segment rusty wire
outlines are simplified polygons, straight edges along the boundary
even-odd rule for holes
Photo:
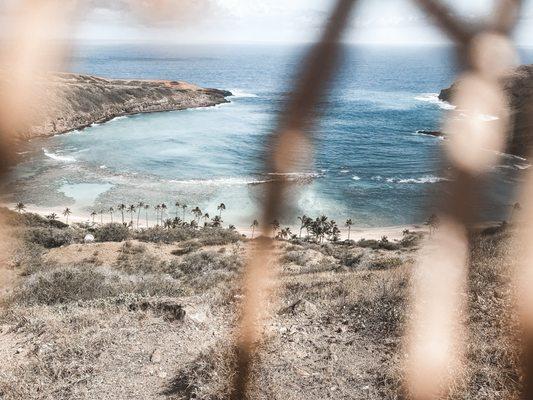
[[[461,325],[468,267],[468,234],[478,221],[477,208],[481,203],[479,180],[497,160],[496,152],[503,150],[510,130],[509,108],[500,81],[503,73],[512,66],[515,55],[509,37],[517,21],[522,2],[518,0],[499,0],[489,21],[483,24],[469,24],[457,16],[449,7],[436,0],[414,0],[455,44],[462,72],[453,102],[469,117],[460,119],[452,112],[445,125],[445,130],[450,136],[445,146],[446,156],[451,168],[446,198],[440,202],[442,222],[440,230],[422,250],[415,270],[411,304],[413,317],[408,325],[405,341],[409,357],[406,361],[406,389],[415,400],[427,400],[445,397],[461,363],[465,330]],[[279,119],[279,124],[267,143],[265,169],[267,173],[276,173],[281,178],[268,186],[263,206],[262,237],[257,240],[245,272],[243,284],[244,298],[235,337],[236,368],[231,385],[231,399],[246,399],[251,381],[252,361],[261,341],[263,327],[268,318],[269,296],[276,280],[276,266],[272,258],[274,245],[269,222],[279,217],[281,209],[290,201],[287,195],[288,182],[282,176],[300,166],[294,159],[311,161],[313,142],[310,131],[317,116],[317,105],[329,88],[341,50],[340,39],[355,5],[356,0],[337,0],[320,40],[311,50],[297,76],[294,88]],[[526,381],[523,398],[533,398],[533,296],[530,289],[533,284],[533,248],[525,246],[521,255],[520,269],[516,277],[520,282],[520,313],[524,326],[524,364]],[[24,119],[17,110],[18,96],[25,93],[33,74],[22,75],[18,91],[2,91],[0,98],[0,150],[3,163],[14,154],[12,135],[24,127]],[[533,242],[533,232],[529,223],[533,218],[533,173],[529,173],[522,190],[521,232],[525,233],[526,244]],[[47,6],[59,8],[63,6],[48,0],[39,3],[41,7],[33,8],[36,2],[26,1],[33,19],[48,24],[55,24]],[[32,66],[33,70],[49,65],[48,60],[37,60],[31,57],[32,46],[19,60],[15,56],[11,61],[14,66]],[[483,113],[497,115],[500,122],[490,125],[480,124],[478,116]],[[27,43],[38,46],[42,32]],[[66,14],[57,13],[61,18],[65,18]]]
[[[339,41],[355,4],[355,0],[338,0],[327,23],[322,36],[319,41],[310,51],[297,78],[294,88],[280,117],[278,129],[272,134],[268,142],[268,157],[265,166],[267,173],[274,173],[280,178],[267,186],[261,226],[263,237],[257,241],[245,271],[244,286],[244,299],[239,323],[236,334],[236,369],[230,391],[232,400],[248,398],[248,389],[250,384],[252,360],[260,342],[262,334],[262,329],[268,314],[269,291],[272,287],[276,268],[273,264],[270,222],[279,217],[280,211],[289,201],[286,195],[288,183],[284,178],[284,174],[293,172],[296,165],[294,160],[309,160],[312,147],[312,138],[309,131],[316,116],[318,102],[323,98],[330,84],[341,46]]]
[[[464,301],[468,267],[468,233],[475,227],[479,217],[477,210],[482,203],[480,182],[482,177],[495,163],[500,153],[504,151],[510,126],[510,120],[508,103],[500,81],[502,77],[514,64],[516,57],[508,36],[516,22],[520,1],[503,0],[498,2],[491,21],[471,28],[436,0],[416,0],[419,5],[454,42],[457,50],[457,58],[463,70],[453,96],[453,102],[457,107],[447,118],[444,128],[449,137],[445,147],[446,157],[449,163],[451,179],[447,186],[448,195],[440,204],[442,223],[439,235],[431,239],[421,254],[414,272],[412,294],[410,299],[412,312],[405,340],[408,357],[406,364],[406,388],[412,398],[419,400],[427,400],[446,397],[453,381],[459,374],[464,351],[463,341],[466,331],[461,322],[466,311]],[[485,113],[499,117],[496,124],[481,123],[479,116]]]

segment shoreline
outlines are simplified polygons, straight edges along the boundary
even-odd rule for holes
[[[398,225],[375,227],[362,227],[352,226],[350,233],[350,239],[356,241],[361,239],[374,240],[380,240],[384,235],[390,240],[400,240],[403,236],[403,231],[407,229],[411,231],[424,232],[429,232],[428,228],[422,224],[405,224]],[[56,213],[59,221],[66,223],[66,219],[62,213],[65,207],[52,207],[48,208],[31,205],[26,205],[25,213],[32,213],[40,215],[44,217],[52,213]],[[69,217],[69,225],[76,223],[92,223],[90,216],[84,217],[74,211]],[[250,239],[253,230],[249,227],[235,226],[235,229],[241,234]],[[340,232],[340,240],[344,240],[348,238],[348,229],[344,226],[339,226]],[[299,235],[299,226],[294,226],[282,224],[281,228],[290,227],[293,234]],[[103,225],[111,223],[110,213],[105,213],[103,216]],[[139,229],[146,228],[146,221],[142,213],[139,222]],[[115,223],[121,223],[121,215],[116,209],[113,221]],[[2,203],[0,206],[5,207],[14,212],[14,203]],[[101,225],[100,218],[100,213],[94,218],[96,226]],[[156,223],[154,219],[149,219],[149,228],[154,227]],[[254,237],[258,237],[261,233],[261,229],[257,228],[254,233]],[[130,221],[129,215],[125,215],[125,223]],[[133,217],[134,226],[137,218]],[[303,237],[305,233],[305,228],[302,232]],[[226,223],[225,228],[230,224]]]

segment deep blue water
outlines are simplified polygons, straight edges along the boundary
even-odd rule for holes
[[[184,80],[203,86],[232,90],[231,103],[212,108],[140,115],[118,119],[74,133],[32,142],[23,162],[12,174],[19,187],[12,198],[45,207],[69,206],[81,209],[106,209],[121,202],[127,203],[142,200],[151,204],[182,202],[214,213],[218,203],[223,202],[227,205],[226,222],[246,226],[257,216],[256,203],[262,192],[261,183],[273,178],[262,173],[261,155],[266,135],[273,129],[282,99],[289,89],[304,47],[245,46],[155,47],[117,46],[81,48],[72,58],[70,71],[116,78],[142,78]],[[314,216],[322,213],[339,220],[351,218],[360,226],[396,225],[423,221],[427,215],[427,203],[439,190],[445,177],[438,167],[441,140],[415,133],[420,129],[438,129],[447,105],[436,99],[437,93],[452,82],[455,73],[452,49],[445,47],[395,48],[345,47],[345,55],[333,89],[323,105],[326,111],[317,129],[314,167],[295,175],[294,197],[297,208],[288,213],[285,223],[293,223],[301,212]],[[512,183],[516,178],[517,160],[507,158],[497,170],[497,189],[491,193],[493,210],[488,210],[489,216],[497,218],[510,200]],[[523,53],[523,62],[533,61],[533,52]]]

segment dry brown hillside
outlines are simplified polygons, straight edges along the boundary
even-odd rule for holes
[[[49,222],[35,215],[7,213],[11,231],[24,243],[8,266],[19,279],[3,297],[0,318],[0,399],[226,399],[232,363],[232,333],[237,308],[241,302],[240,279],[244,262],[255,243],[233,232],[215,228],[201,230],[152,228],[136,234],[118,225],[93,228],[85,226],[68,227],[56,221]],[[412,268],[421,235],[407,232],[402,242],[364,241],[357,243],[314,244],[298,240],[277,242],[276,247],[282,269],[275,315],[267,327],[267,335],[255,364],[253,399],[397,399],[401,393],[402,334],[408,313],[406,302]],[[514,343],[509,260],[508,230],[499,228],[474,237],[470,281],[467,360],[458,380],[453,385],[451,399],[514,399],[521,385]],[[100,241],[84,244],[79,240],[89,230]]]

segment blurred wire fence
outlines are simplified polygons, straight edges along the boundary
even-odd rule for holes
[[[502,76],[519,61],[510,36],[520,13],[521,0],[497,0],[490,18],[476,24],[464,21],[443,2],[432,0],[414,0],[418,5],[454,43],[460,72],[453,96],[456,109],[448,114],[444,128],[448,138],[443,146],[451,180],[447,182],[446,198],[438,199],[440,227],[437,233],[429,238],[421,252],[415,268],[411,298],[411,316],[405,336],[405,392],[407,397],[423,400],[445,397],[462,361],[466,331],[462,324],[465,309],[464,298],[468,273],[469,232],[479,221],[477,211],[483,202],[479,183],[505,150],[512,129],[509,105],[501,83]],[[25,0],[12,7],[12,26],[6,29],[11,38],[0,52],[1,73],[10,78],[0,80],[0,147],[3,172],[16,155],[16,138],[31,121],[32,116],[24,111],[29,103],[46,102],[46,93],[40,93],[33,84],[35,76],[60,67],[71,44],[55,40],[59,31],[69,32],[74,15],[87,6],[90,2],[62,2],[55,0],[30,1]],[[330,88],[342,49],[342,38],[357,2],[353,0],[337,0],[325,25],[319,41],[312,47],[303,61],[279,119],[277,129],[271,134],[265,148],[266,156],[265,171],[282,176],[312,162],[313,156],[312,128],[319,116],[318,104]],[[256,241],[246,269],[243,284],[244,297],[235,334],[236,367],[231,391],[233,399],[251,398],[252,365],[260,349],[263,330],[273,303],[277,267],[269,221],[276,220],[292,200],[288,194],[290,182],[281,179],[268,185],[262,209],[263,235]],[[524,398],[533,398],[533,293],[533,246],[524,246],[520,261],[518,302],[524,329],[524,362],[526,378]],[[533,172],[529,172],[522,187],[521,235],[525,235],[525,243],[533,243],[533,231],[529,225],[533,218]],[[132,8],[142,3],[142,9],[153,9],[156,16],[161,7],[171,7],[175,1],[132,1]],[[491,115],[499,117],[494,123],[488,124],[482,121],[481,115]]]

